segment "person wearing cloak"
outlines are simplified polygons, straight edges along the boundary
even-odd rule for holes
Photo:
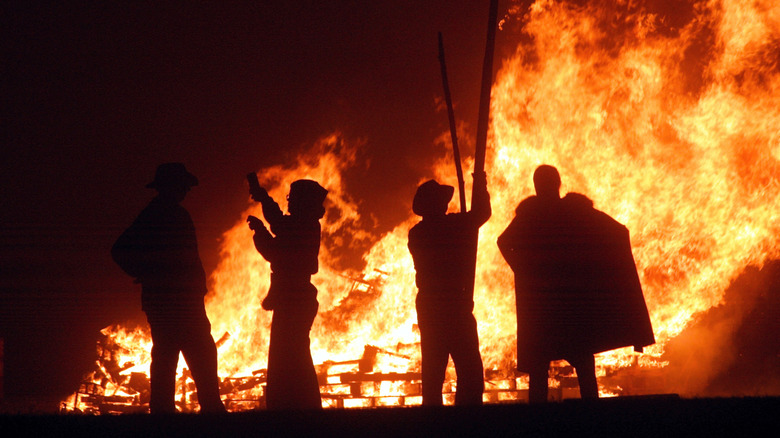
[[[266,403],[268,409],[290,409],[303,410],[318,409],[322,407],[318,381],[310,350],[310,329],[318,311],[317,290],[310,280],[312,274],[317,274],[321,232],[319,220],[325,215],[323,204],[328,191],[314,181],[303,179],[291,183],[288,199],[288,215],[283,214],[278,205],[256,181],[254,174],[250,174],[250,190],[253,199],[261,203],[264,217],[270,226],[270,233],[266,228],[264,222],[253,215],[248,217],[249,228],[254,231],[254,243],[257,250],[271,265],[272,274],[269,291],[262,303],[263,309],[273,311],[268,359]]]
[[[158,166],[154,179],[147,187],[157,190],[158,194],[138,216],[129,228],[125,230],[113,246],[111,252],[114,261],[142,287],[142,309],[145,313],[151,330],[152,342],[150,376],[151,382],[150,413],[175,413],[175,380],[179,353],[182,353],[195,381],[201,412],[215,413],[226,412],[219,395],[219,380],[217,372],[217,351],[211,332],[211,326],[205,310],[204,299],[207,289],[205,272],[199,255],[194,225],[188,211],[180,205],[191,188],[199,183],[197,178],[186,170],[182,163],[165,163]]]
[[[468,272],[473,272],[474,252],[479,229],[491,216],[491,209],[485,174],[474,175],[472,210],[468,212],[447,214],[447,208],[454,191],[453,187],[430,180],[418,186],[413,202],[413,212],[423,219],[409,230],[408,246],[414,262],[418,292],[416,299],[416,307],[421,340],[422,366],[422,387],[423,405],[435,406],[442,405],[442,387],[449,358],[452,357],[457,376],[456,405],[481,405],[484,387],[483,366],[479,350],[479,343],[476,320],[473,315],[473,278]]]
[[[627,228],[606,214],[593,208],[593,202],[583,194],[569,193],[562,199],[559,194],[561,182],[557,168],[547,165],[537,167],[533,177],[536,194],[525,199],[517,207],[515,217],[498,239],[498,247],[515,275],[517,322],[517,370],[529,374],[529,402],[543,402],[547,400],[548,369],[550,361],[564,359],[576,369],[582,398],[598,398],[598,388],[595,373],[594,353],[633,345],[637,351],[655,342],[652,328],[633,257]]]

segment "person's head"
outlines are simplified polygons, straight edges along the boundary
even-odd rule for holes
[[[178,202],[182,201],[191,188],[198,185],[198,179],[194,175],[187,171],[183,163],[174,163],[163,163],[157,167],[153,181],[146,185],[147,188],[152,188],[158,191],[162,196],[173,199]]]
[[[538,197],[548,199],[559,199],[561,182],[560,175],[555,167],[548,165],[541,165],[534,171],[533,179],[536,193]]]
[[[323,205],[328,191],[315,181],[306,179],[301,179],[293,182],[290,187],[290,192],[288,198],[288,211],[291,215],[298,216],[312,217],[318,219],[322,218],[325,213],[325,209]]]
[[[424,218],[428,216],[445,215],[448,205],[454,193],[454,187],[446,185],[442,185],[433,180],[428,180],[419,186],[414,197],[412,209],[414,213]]]

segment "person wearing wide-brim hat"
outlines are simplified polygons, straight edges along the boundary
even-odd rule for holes
[[[284,214],[277,204],[259,184],[254,174],[250,174],[250,193],[253,199],[261,203],[264,218],[270,224],[270,233],[261,219],[250,215],[247,220],[254,233],[253,240],[258,251],[271,265],[271,284],[267,295],[262,303],[264,309],[273,311],[268,359],[266,395],[267,409],[276,410],[284,409],[309,410],[322,408],[318,381],[310,350],[310,330],[318,310],[317,289],[311,282],[311,275],[317,273],[321,231],[319,220],[324,216],[325,210],[323,205],[328,191],[315,181],[306,179],[294,181],[291,185],[288,200],[288,214]]]
[[[187,170],[182,163],[165,163],[158,166],[154,178],[146,187],[155,189],[158,193],[112,247],[112,256],[119,266],[142,286],[142,307],[151,329],[152,345],[150,412],[155,413],[175,413],[175,381],[179,352],[183,354],[195,382],[201,411],[213,413],[226,412],[219,395],[219,381],[217,373],[217,351],[211,332],[211,326],[205,311],[204,299],[207,289],[205,272],[199,255],[194,225],[189,213],[180,204],[192,187],[198,184],[197,178]]]
[[[172,162],[162,164],[157,167],[154,178],[151,182],[146,185],[147,188],[162,189],[173,187],[193,187],[198,185],[198,179],[188,171],[183,163]]]
[[[442,405],[442,388],[449,356],[453,359],[457,376],[456,405],[477,405],[482,403],[482,394],[484,389],[483,368],[480,352],[476,321],[473,315],[473,257],[479,229],[491,216],[490,198],[487,190],[486,177],[483,173],[474,176],[474,187],[471,212],[447,214],[447,208],[454,192],[453,187],[429,180],[419,186],[414,197],[412,210],[423,219],[409,231],[408,246],[414,261],[417,288],[416,307],[421,338],[423,405]]]

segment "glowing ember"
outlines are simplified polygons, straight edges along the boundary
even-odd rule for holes
[[[626,349],[598,355],[599,379],[621,368],[639,370],[661,368],[664,345],[690,322],[694,314],[718,304],[730,282],[749,265],[760,265],[778,255],[780,188],[778,183],[780,151],[780,72],[778,68],[780,5],[771,0],[744,2],[733,0],[696,2],[689,21],[678,28],[631,2],[587,2],[584,7],[558,1],[539,0],[521,14],[527,39],[500,68],[493,90],[492,127],[486,162],[494,214],[480,234],[475,304],[488,390],[527,387],[527,379],[512,375],[516,334],[513,277],[496,248],[496,238],[512,218],[518,202],[532,193],[531,174],[540,163],[555,165],[563,177],[563,191],[581,192],[594,200],[595,205],[630,228],[635,259],[658,342],[640,357]],[[356,203],[344,189],[341,174],[354,163],[358,145],[346,145],[337,133],[324,138],[292,164],[260,170],[260,182],[275,199],[283,199],[292,180],[314,178],[329,190],[329,210],[324,220],[319,273],[312,278],[319,291],[320,312],[311,332],[313,361],[331,376],[343,375],[322,388],[324,405],[336,406],[420,403],[413,373],[419,373],[419,336],[416,330],[414,270],[406,245],[408,229],[418,220],[413,216],[379,239],[365,255],[364,274],[343,273],[336,269],[338,251],[373,237],[362,226]],[[224,235],[220,266],[212,274],[207,306],[215,340],[229,332],[218,353],[222,379],[261,376],[266,363],[271,314],[259,306],[269,286],[269,266],[253,247],[251,233],[244,221],[248,214],[260,215],[260,205],[251,205]],[[117,343],[134,348],[124,360],[138,365],[121,372],[148,371],[149,338],[120,328],[109,332]],[[395,381],[344,383],[343,374],[356,371],[367,345],[378,347],[372,372],[405,375]],[[425,177],[456,185],[450,159],[444,159]],[[382,396],[379,402],[346,399],[351,386],[365,396]],[[494,396],[488,391],[486,401],[515,398],[511,391]],[[621,387],[603,388],[602,395],[620,395]]]

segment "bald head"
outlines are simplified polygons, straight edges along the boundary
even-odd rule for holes
[[[561,182],[560,175],[555,167],[548,165],[540,165],[535,171],[533,177],[534,184],[537,196],[547,199],[555,198],[556,199],[560,198],[559,189],[560,191]]]

